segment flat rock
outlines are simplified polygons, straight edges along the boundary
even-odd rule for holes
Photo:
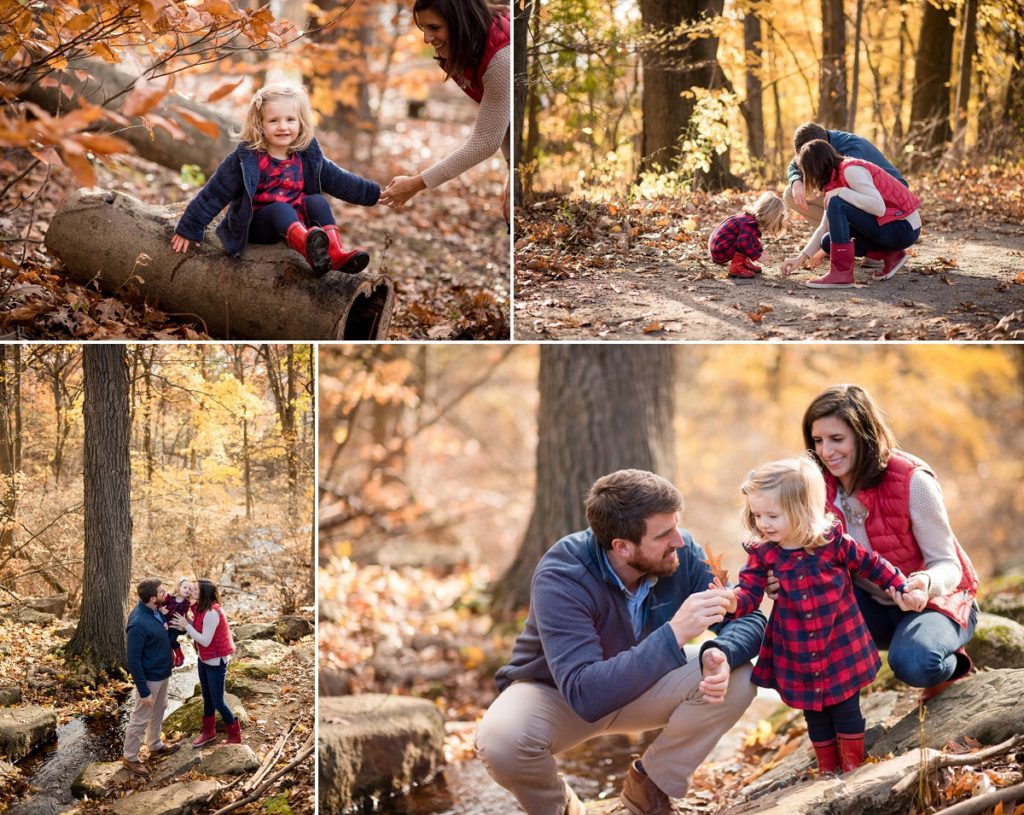
[[[320,698],[328,696],[342,696],[351,694],[353,690],[353,681],[350,673],[344,670],[330,667],[320,668],[318,675],[318,682],[317,691]]]
[[[258,640],[249,639],[236,643],[235,659],[250,659],[272,664],[278,663],[288,655],[290,649],[286,646],[272,640]]]
[[[19,686],[5,686],[0,688],[0,706],[10,706],[20,703],[22,699],[22,693]]]
[[[277,668],[267,663],[257,661],[250,659],[244,659],[236,658],[229,662],[227,676],[239,675],[256,679],[266,679],[278,672]]]
[[[297,615],[287,615],[280,618],[275,625],[277,635],[280,640],[287,643],[293,642],[307,636],[311,636],[315,630],[313,621],[304,617]]]
[[[164,719],[163,728],[164,733],[178,732],[182,733],[186,739],[190,739],[201,731],[203,712],[203,700],[199,695],[191,698],[171,714]],[[225,692],[225,701],[232,712],[239,720],[243,727],[249,724],[250,716],[237,696]],[[226,728],[218,713],[216,717],[218,731],[225,732]],[[186,744],[182,749],[194,749]]]
[[[19,623],[24,624],[44,626],[52,624],[58,618],[54,615],[25,607],[6,615],[8,618],[14,620]]]
[[[241,642],[246,640],[273,639],[277,633],[277,629],[273,623],[247,623],[232,627],[232,635],[236,645]]]
[[[156,790],[148,790],[127,796],[109,806],[109,810],[120,815],[188,815],[193,812],[206,811],[199,808],[221,785],[212,779],[202,781],[178,782]]]
[[[233,674],[229,673],[226,677],[225,684],[226,691],[244,699],[249,699],[259,696],[273,696],[279,692],[279,687],[273,683],[250,678],[241,674]],[[194,695],[201,695],[201,684],[197,682],[194,687]]]
[[[84,766],[72,783],[71,788],[72,794],[78,798],[88,797],[93,799],[105,797],[110,791],[122,785],[135,776],[123,766],[119,760],[112,762],[93,762]]]
[[[67,606],[68,598],[67,593],[48,597],[32,598],[27,601],[28,607],[38,611],[50,614],[57,618],[62,618]]]
[[[37,747],[52,739],[56,733],[56,712],[50,708],[32,706],[0,708],[0,754],[10,760],[16,762],[33,751]]]
[[[147,759],[146,763],[152,773],[150,782],[163,782],[190,770],[194,767],[203,765],[203,755],[202,750],[192,748],[190,741],[194,737],[190,734],[182,739],[181,748],[168,756],[160,758],[155,762],[151,759]]]
[[[1010,618],[988,613],[979,613],[976,629],[972,639],[967,643],[966,650],[976,667],[1009,668],[1024,666],[1024,625]]]
[[[426,700],[380,694],[360,694],[341,697],[321,698],[319,705],[319,811],[323,813],[341,812],[357,801],[402,789],[430,778],[443,763],[444,717],[435,705]]]
[[[260,763],[256,755],[250,746],[246,744],[224,744],[217,747],[213,752],[204,759],[202,766],[202,772],[207,775],[240,775],[254,771],[259,768]]]

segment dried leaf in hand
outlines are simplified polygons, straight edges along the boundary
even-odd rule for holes
[[[721,566],[722,555],[715,555],[713,551],[709,547],[705,547],[706,554],[706,558],[703,562],[708,566],[714,576],[723,586],[727,586],[729,582],[729,578],[728,571]]]

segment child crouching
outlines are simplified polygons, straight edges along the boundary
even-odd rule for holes
[[[727,218],[717,226],[710,236],[708,247],[712,259],[717,265],[729,264],[729,277],[749,279],[762,272],[762,268],[754,262],[763,254],[761,239],[762,234],[773,236],[782,232],[786,208],[781,198],[770,192],[764,192],[754,204],[744,207],[742,212]]]

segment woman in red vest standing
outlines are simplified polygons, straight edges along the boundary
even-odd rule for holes
[[[931,699],[952,682],[967,674],[972,664],[963,647],[974,633],[978,611],[974,600],[978,581],[973,565],[952,532],[938,481],[927,463],[899,449],[885,418],[867,391],[855,385],[837,385],[824,390],[807,408],[802,423],[804,441],[820,463],[826,481],[828,509],[838,518],[845,533],[891,562],[908,576],[908,585],[926,590],[930,601],[922,612],[913,612],[893,590],[885,594],[872,585],[855,579],[855,596],[876,646],[889,649],[889,663],[897,679],[924,690],[923,700]]]
[[[414,0],[413,13],[417,25],[424,33],[424,42],[435,49],[435,58],[445,73],[445,79],[452,78],[467,95],[480,105],[473,130],[467,141],[454,152],[416,175],[395,177],[383,191],[379,202],[393,208],[399,208],[420,191],[437,187],[490,157],[500,148],[508,163],[510,155],[510,105],[511,73],[510,22],[508,5],[482,0]],[[504,218],[509,221],[509,185],[506,181],[503,204]]]
[[[882,262],[873,272],[872,279],[878,281],[890,279],[907,259],[906,249],[918,240],[921,230],[920,199],[884,169],[868,161],[843,157],[826,140],[814,140],[801,147],[797,161],[807,187],[824,193],[826,215],[799,255],[785,260],[780,270],[785,275],[817,254],[819,248],[829,253],[830,271],[822,277],[806,282],[811,288],[839,288],[854,286],[853,266],[856,255]]]
[[[199,655],[198,670],[204,706],[201,732],[192,743],[193,747],[200,747],[216,739],[216,712],[220,713],[228,732],[227,743],[241,743],[240,724],[226,703],[224,698],[227,664],[235,649],[227,617],[220,605],[217,587],[212,581],[201,578],[198,582],[198,599],[192,609],[193,619],[191,623],[180,614],[175,615],[174,623],[188,634],[196,643]]]

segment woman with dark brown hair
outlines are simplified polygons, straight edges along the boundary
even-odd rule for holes
[[[897,679],[924,690],[923,699],[930,699],[950,683],[966,675],[973,664],[963,648],[974,632],[978,611],[974,598],[979,583],[972,563],[952,532],[938,481],[928,464],[899,448],[883,414],[866,390],[855,385],[836,385],[825,390],[813,400],[802,417],[803,440],[822,468],[827,490],[827,507],[841,523],[842,530],[862,545],[876,552],[908,575],[908,587],[926,590],[929,599],[925,610],[915,613],[896,592],[881,593],[871,584],[855,579],[855,593],[862,615],[878,648],[889,649],[889,663]]]
[[[796,256],[786,259],[781,266],[783,274],[788,274],[811,259],[821,249],[829,254],[830,268],[826,275],[806,283],[811,288],[832,288],[849,287],[854,284],[853,265],[855,256],[863,256],[882,263],[872,274],[873,280],[889,280],[906,261],[906,249],[918,240],[921,228],[920,199],[884,169],[865,160],[843,157],[825,140],[812,140],[800,149],[797,162],[807,188],[824,192],[825,215],[803,250]]]
[[[500,148],[508,163],[510,155],[511,30],[508,5],[492,3],[487,0],[414,0],[413,13],[417,25],[424,33],[424,42],[434,48],[435,56],[447,79],[452,78],[468,96],[480,105],[473,131],[465,143],[454,152],[416,175],[395,177],[383,191],[380,202],[392,208],[399,208],[420,191],[436,188],[490,157]],[[509,221],[509,187],[506,181],[503,203],[504,218]]]

